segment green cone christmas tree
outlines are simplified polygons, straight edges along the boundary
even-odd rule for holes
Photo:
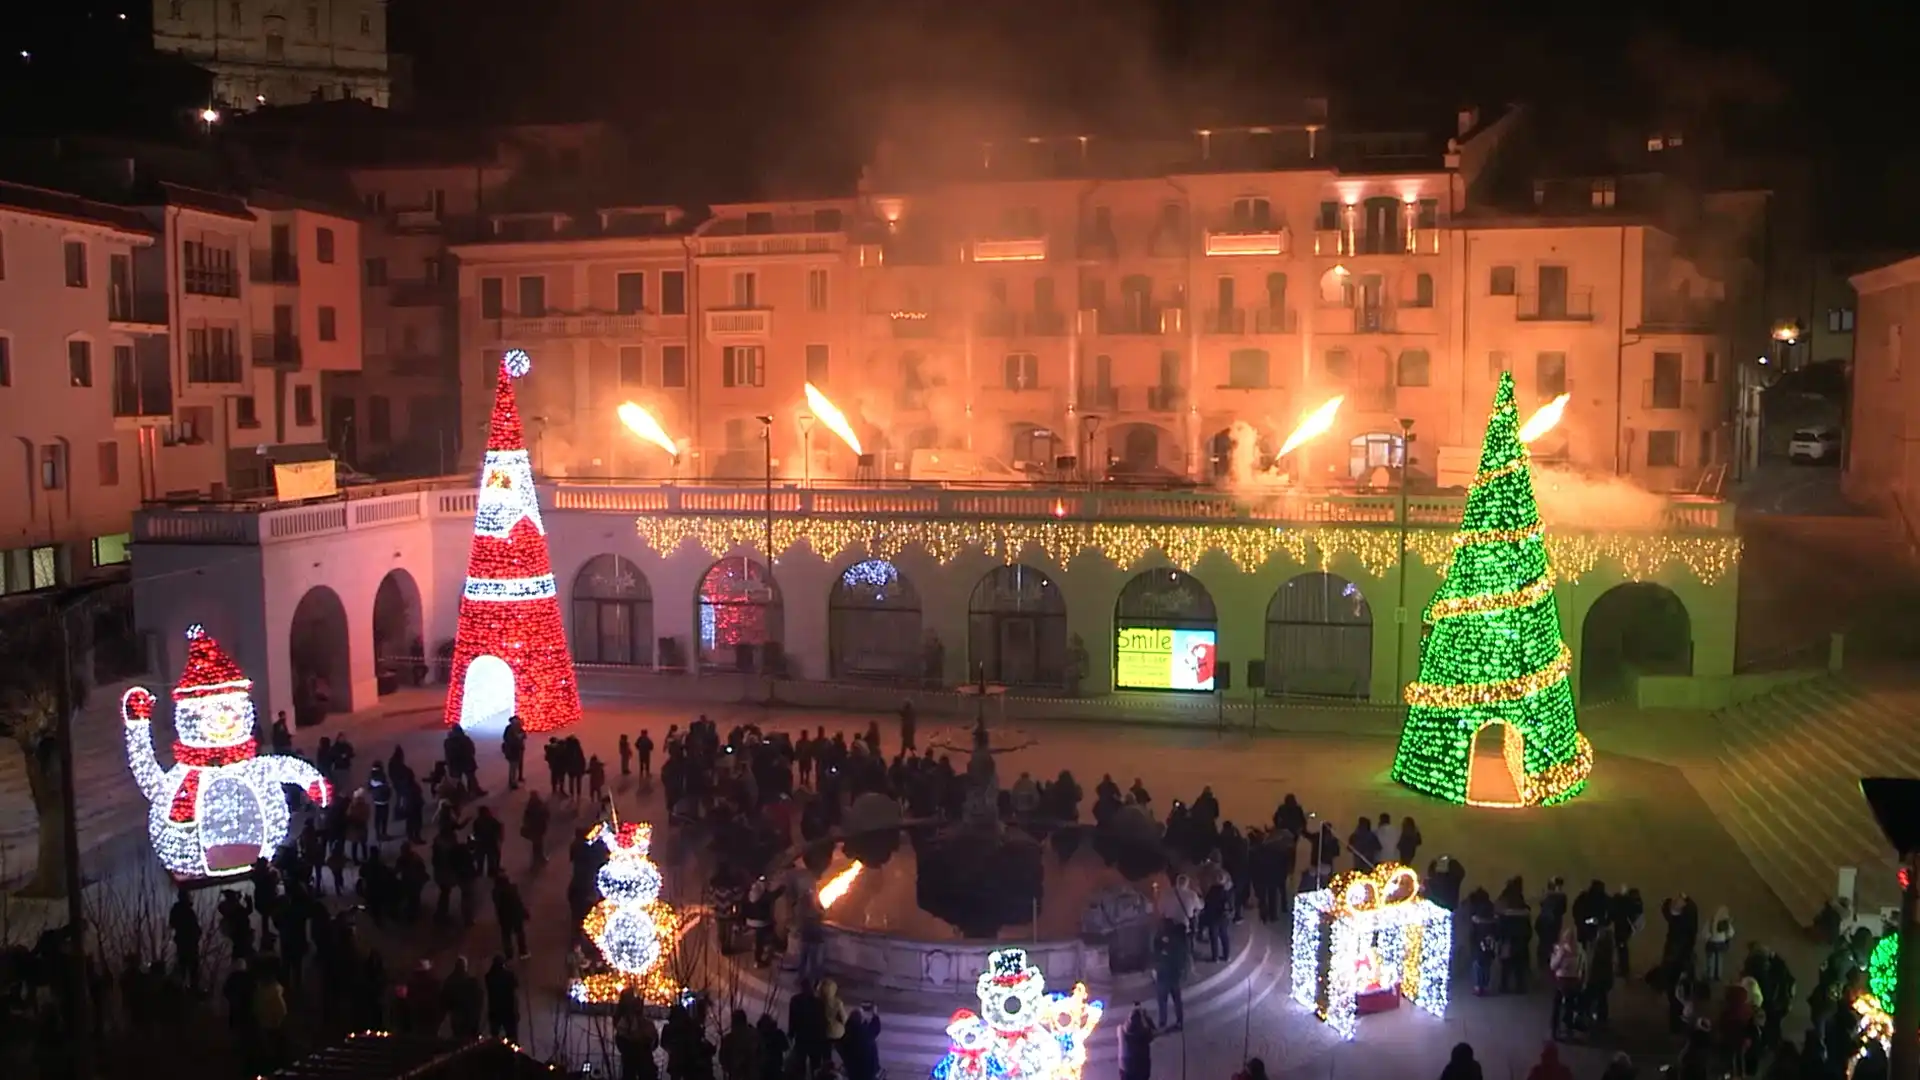
[[[1584,788],[1592,762],[1591,746],[1578,730],[1570,677],[1572,659],[1561,633],[1551,567],[1531,481],[1528,452],[1521,441],[1511,374],[1501,376],[1477,474],[1470,489],[1451,565],[1423,617],[1431,629],[1423,644],[1418,681],[1404,691],[1409,707],[1392,773],[1393,779],[1415,790],[1455,802],[1510,806],[1552,804],[1575,797]],[[1475,738],[1491,724],[1500,724],[1502,758],[1512,785],[1477,791],[1473,767]]]

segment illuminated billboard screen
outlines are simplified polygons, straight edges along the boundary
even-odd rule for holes
[[[1116,689],[1199,691],[1213,691],[1215,678],[1216,634],[1215,630],[1123,627],[1118,630],[1115,675]]]

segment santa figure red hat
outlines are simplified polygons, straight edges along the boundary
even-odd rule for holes
[[[516,714],[528,731],[554,730],[579,720],[581,708],[535,488],[512,383],[530,370],[529,355],[518,349],[506,353],[497,383],[481,480],[467,579],[460,606],[445,721],[473,731],[500,732]]]

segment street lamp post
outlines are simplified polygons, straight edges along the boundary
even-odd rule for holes
[[[1082,435],[1081,462],[1083,475],[1090,484],[1095,482],[1101,475],[1094,472],[1092,466],[1092,449],[1094,437],[1101,423],[1102,417],[1092,414],[1086,414],[1081,417]]]
[[[1398,488],[1398,560],[1397,581],[1398,597],[1395,611],[1394,694],[1400,696],[1404,683],[1404,640],[1407,621],[1407,554],[1408,540],[1410,447],[1414,439],[1412,432],[1415,421],[1411,418],[1401,418],[1400,470]]]
[[[803,487],[810,488],[811,453],[810,446],[810,437],[816,418],[810,413],[803,413],[798,417],[803,437]]]
[[[770,415],[760,415],[755,418],[763,424],[764,464],[764,546],[763,551],[766,562],[766,572],[771,585],[774,556],[773,545],[773,471],[771,435],[774,418]]]

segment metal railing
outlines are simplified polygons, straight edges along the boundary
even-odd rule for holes
[[[236,270],[230,267],[226,268],[196,267],[189,266],[182,271],[182,287],[187,294],[233,298],[239,296],[239,278]]]
[[[1696,408],[1700,404],[1702,384],[1696,381],[1665,380],[1649,378],[1643,383],[1643,408],[1654,410],[1675,410]]]
[[[167,297],[162,293],[141,292],[113,283],[108,290],[109,321],[114,323],[155,326],[164,326],[169,322]]]
[[[297,337],[279,334],[257,335],[253,336],[253,363],[257,366],[273,366],[296,367],[301,363],[301,347]]]
[[[1211,335],[1240,335],[1246,333],[1247,313],[1243,308],[1207,308],[1202,326],[1203,333]]]
[[[1543,293],[1536,291],[1518,293],[1516,301],[1516,319],[1523,321],[1552,321],[1587,322],[1596,319],[1592,291],[1589,287],[1564,291]]]
[[[1068,323],[1066,313],[1058,311],[1033,311],[1022,315],[1020,320],[1023,337],[1059,337],[1066,336]]]
[[[291,253],[256,252],[251,257],[251,280],[257,283],[295,284],[299,281],[298,260]]]
[[[1255,320],[1255,332],[1259,334],[1289,334],[1297,332],[1297,314],[1290,308],[1261,307],[1254,310]]]

